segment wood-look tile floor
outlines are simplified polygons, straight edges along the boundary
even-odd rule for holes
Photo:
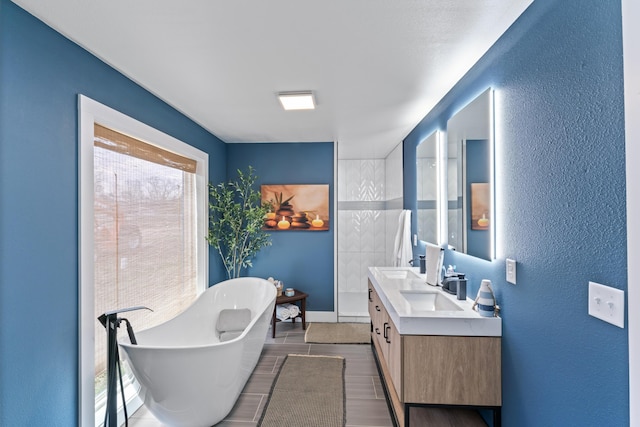
[[[276,338],[271,338],[271,329],[269,329],[261,357],[231,413],[217,426],[230,427],[244,426],[249,427],[256,426],[265,406],[270,390],[279,368],[288,354],[337,355],[345,357],[346,427],[388,427],[393,425],[372,351],[371,346],[361,344],[353,345],[305,344],[304,339],[304,332],[301,327],[301,323],[279,322],[276,329]],[[129,418],[129,427],[158,427],[163,425],[148,412],[144,406]]]

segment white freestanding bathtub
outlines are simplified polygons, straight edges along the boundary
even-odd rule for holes
[[[141,387],[140,396],[149,410],[162,422],[171,426],[211,426],[219,422],[230,412],[259,359],[273,312],[276,296],[276,290],[273,284],[263,279],[250,277],[227,280],[209,288],[198,297],[196,301],[180,315],[158,326],[136,333],[137,345],[120,343],[120,347]],[[250,323],[237,337],[221,343],[216,326],[221,309],[249,309],[251,313]]]

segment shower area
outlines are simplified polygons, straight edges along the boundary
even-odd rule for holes
[[[337,260],[338,294],[338,321],[343,322],[369,322],[367,299],[367,268],[371,266],[391,266],[393,258],[393,246],[398,223],[398,218],[403,208],[402,153],[402,144],[398,144],[385,159],[338,159],[337,195],[338,201],[337,236],[338,255]]]

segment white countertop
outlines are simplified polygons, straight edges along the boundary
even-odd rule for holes
[[[472,308],[474,299],[458,300],[455,296],[443,291],[441,287],[432,286],[427,284],[425,275],[420,275],[418,268],[388,267],[369,267],[368,276],[380,299],[399,333],[406,335],[478,336],[502,336],[501,317],[482,317]],[[449,311],[425,311],[412,309],[399,291],[427,291],[436,292],[458,305],[463,310]],[[399,272],[407,270],[407,278],[393,278],[395,272]]]

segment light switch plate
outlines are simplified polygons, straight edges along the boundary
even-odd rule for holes
[[[589,281],[589,287],[588,296],[589,301],[588,305],[589,315],[595,317],[624,329],[625,296],[624,291],[597,283]]]
[[[512,259],[507,258],[506,261],[506,278],[507,282],[514,284],[516,284],[516,261]]]

